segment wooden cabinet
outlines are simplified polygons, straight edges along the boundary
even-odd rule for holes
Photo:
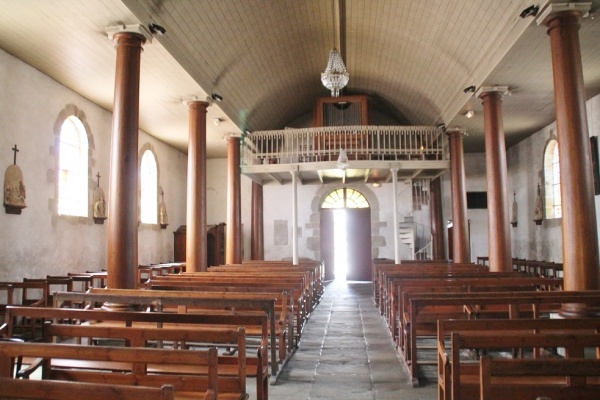
[[[222,223],[214,225],[207,225],[207,266],[224,265],[225,263],[225,223]],[[174,233],[174,262],[185,262],[186,258],[186,226],[182,224]]]

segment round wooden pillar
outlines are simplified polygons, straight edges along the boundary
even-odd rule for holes
[[[467,215],[465,180],[464,149],[463,144],[463,132],[458,130],[448,131],[450,146],[451,168],[451,193],[452,201],[453,241],[453,263],[471,263],[470,254],[469,233]]]
[[[512,272],[512,258],[510,228],[510,219],[508,202],[506,149],[502,118],[502,93],[495,91],[487,91],[478,96],[482,99],[484,119],[486,162],[487,197],[488,217],[488,251],[490,270],[496,272]]]
[[[227,162],[227,216],[226,239],[226,264],[236,264],[241,263],[242,259],[241,226],[241,187],[240,164],[240,138],[231,136],[227,138],[228,157]]]
[[[432,246],[432,260],[442,260],[446,259],[445,253],[444,232],[442,204],[441,178],[436,178],[430,182],[430,204],[431,224]]]
[[[581,57],[578,30],[581,12],[573,10],[552,14],[545,20],[550,38],[551,46],[556,110],[556,120],[560,162],[564,283],[564,290],[596,290],[600,288],[598,242],[590,144],[589,139]],[[578,305],[573,304],[562,307],[565,314],[584,315],[588,312]]]
[[[107,259],[108,277],[107,283],[109,288],[137,288],[138,253],[138,178],[139,174],[138,151],[138,135],[140,70],[141,52],[145,39],[143,35],[129,32],[114,33],[115,48],[117,52],[111,142],[109,187]]]
[[[252,197],[251,208],[252,212],[251,219],[251,260],[264,260],[264,246],[263,239],[264,241],[263,226],[263,185],[253,181],[252,184]]]
[[[207,235],[206,231],[207,221],[207,202],[206,187],[207,183],[206,168],[206,114],[209,103],[201,101],[192,101],[188,103],[189,113],[189,134],[188,157],[187,186],[186,244],[186,272],[207,272]]]

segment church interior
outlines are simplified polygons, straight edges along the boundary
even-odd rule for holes
[[[599,254],[600,162],[600,0],[563,2],[558,0],[423,0],[199,0],[0,0],[0,130],[0,160],[4,166],[4,212],[0,212],[0,398],[66,398],[63,394],[153,398],[298,399],[347,399],[492,399],[509,396],[526,399],[596,398],[600,385],[600,258]]]

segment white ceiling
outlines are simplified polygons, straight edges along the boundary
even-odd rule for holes
[[[108,110],[112,109],[116,52],[104,33],[106,25],[158,23],[168,31],[145,45],[141,63],[140,128],[184,151],[187,147],[188,112],[181,99],[193,96],[203,100],[208,93],[219,93],[225,101],[209,107],[207,141],[209,157],[225,157],[226,151],[223,135],[249,130],[280,129],[299,120],[309,120],[317,98],[329,94],[319,81],[335,37],[331,0],[0,0],[0,47]],[[504,99],[504,126],[509,147],[554,120],[554,111],[549,43],[544,26],[537,26],[532,18],[521,19],[518,14],[525,8],[536,3],[529,0],[340,0],[342,11],[342,52],[351,79],[345,93],[367,93],[373,98],[373,106],[403,124],[426,125],[444,124],[467,129],[465,148],[469,151],[483,151],[483,124],[480,101],[463,92],[466,86],[509,85],[513,94]],[[580,31],[585,82],[589,98],[600,91],[600,22],[600,17],[584,19]],[[462,116],[467,109],[475,110],[475,117],[468,120]],[[593,0],[592,11],[600,7],[600,0]],[[220,126],[213,125],[214,118],[224,119]]]

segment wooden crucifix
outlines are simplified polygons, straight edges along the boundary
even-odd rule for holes
[[[14,157],[13,164],[16,165],[17,152],[21,151],[18,149],[16,143],[12,149],[14,153]]]
[[[100,176],[99,171],[96,176],[97,176],[97,187],[99,187],[99,185],[101,174]]]

